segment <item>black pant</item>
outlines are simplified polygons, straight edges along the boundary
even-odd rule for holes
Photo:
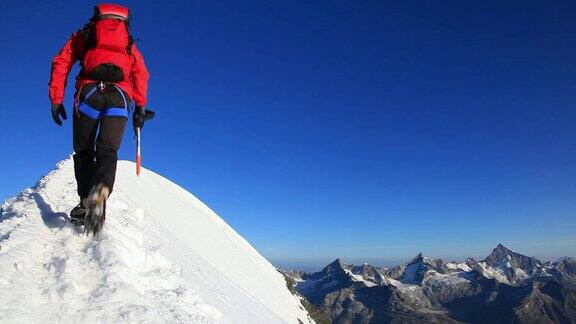
[[[79,111],[75,111],[73,121],[73,129],[74,167],[77,184],[77,191],[80,198],[86,198],[92,186],[102,182],[112,192],[115,179],[117,160],[117,153],[119,149],[126,124],[128,118],[115,116],[108,116],[97,119],[93,119]],[[101,111],[111,107],[125,107],[124,100],[118,90],[110,85],[104,92],[96,91],[84,102],[96,110]],[[84,86],[80,98],[82,103],[86,95],[96,84]]]

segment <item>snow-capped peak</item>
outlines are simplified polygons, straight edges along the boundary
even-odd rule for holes
[[[542,267],[541,263],[537,259],[520,254],[508,249],[503,244],[499,244],[492,252],[484,261],[488,266],[495,267],[500,267],[504,266],[509,267],[513,267],[525,269],[530,269],[537,267]]]
[[[480,272],[485,276],[489,278],[493,278],[503,283],[510,284],[519,284],[535,276],[544,276],[548,275],[540,261],[535,258],[526,256],[513,251],[507,248],[503,244],[499,244],[483,261],[477,262],[467,262],[471,267]]]
[[[341,267],[344,268],[346,264],[342,259],[338,258],[336,259],[331,263],[327,266]]]
[[[421,252],[420,252],[410,261],[409,261],[407,265],[413,264],[421,262],[424,262],[426,258],[423,256]]]

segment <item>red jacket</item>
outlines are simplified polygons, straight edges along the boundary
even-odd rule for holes
[[[84,36],[79,32],[75,32],[70,38],[58,54],[53,58],[52,63],[51,77],[49,83],[49,97],[52,104],[59,104],[63,102],[64,95],[68,74],[75,63],[85,51]],[[131,68],[128,77],[123,81],[115,83],[120,87],[132,98],[136,106],[146,106],[147,100],[147,83],[149,75],[142,56],[134,43],[131,50]],[[80,89],[85,84],[94,82],[96,81],[84,78],[79,74],[76,78],[76,90]]]

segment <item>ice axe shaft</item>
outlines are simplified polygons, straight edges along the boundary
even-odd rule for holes
[[[136,129],[136,140],[137,144],[136,161],[136,175],[139,176],[141,169],[141,160],[142,162],[141,153],[141,138],[140,127],[139,127],[137,128]]]
[[[137,143],[136,162],[136,172],[137,176],[139,176],[141,169],[142,160],[141,153],[141,129],[145,121],[154,118],[155,114],[152,110],[142,108],[139,115],[140,123],[141,126],[136,128],[136,139]]]

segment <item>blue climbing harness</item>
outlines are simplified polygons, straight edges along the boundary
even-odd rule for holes
[[[86,103],[87,99],[95,93],[100,85],[96,86],[89,91],[80,105],[79,104],[78,110],[85,114],[90,118],[96,120],[107,116],[124,117],[128,118],[128,113],[131,106],[125,96],[122,90],[116,85],[112,84],[116,90],[120,93],[123,99],[124,103],[124,108],[118,107],[112,107],[101,110],[94,109]]]

